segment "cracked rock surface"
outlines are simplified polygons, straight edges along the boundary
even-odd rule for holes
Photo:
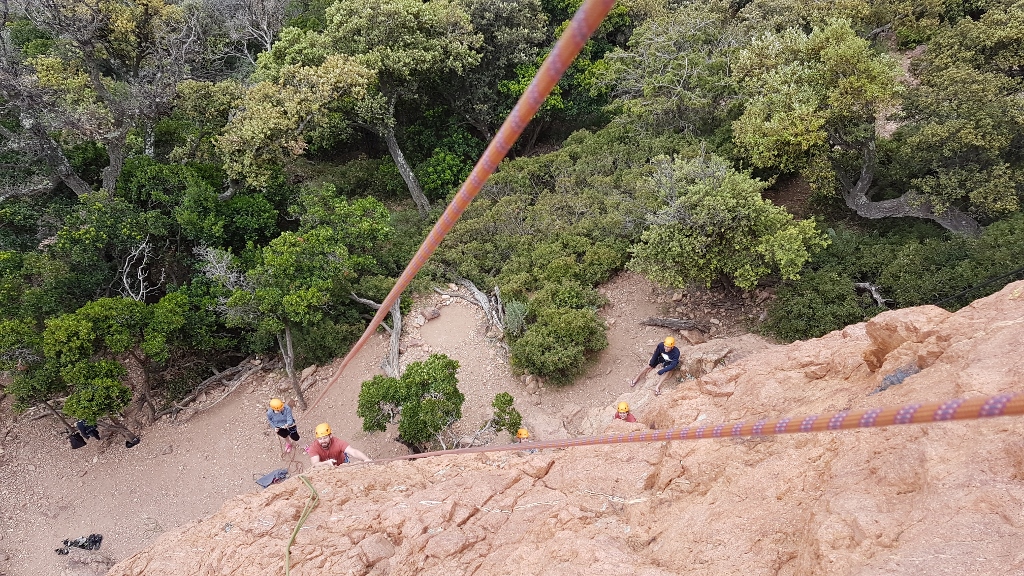
[[[320,495],[320,504],[297,533],[291,552],[291,574],[298,576],[337,574],[490,574],[773,575],[836,574],[1018,575],[1024,573],[1024,418],[1011,418],[752,439],[618,445],[449,457],[315,471],[307,476]],[[609,421],[598,433],[820,413],[1024,390],[1024,282],[1018,282],[953,314],[931,307],[894,311],[815,340],[756,351],[650,401],[637,424]],[[257,576],[283,573],[285,548],[310,493],[305,484],[295,477],[259,493],[235,497],[208,518],[161,535],[152,546],[112,567],[111,576],[179,574]],[[889,373],[912,362],[921,369],[896,385],[870,396]]]

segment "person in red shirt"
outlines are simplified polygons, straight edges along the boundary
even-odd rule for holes
[[[352,457],[367,463],[372,460],[362,452],[352,447],[342,439],[333,437],[329,424],[323,422],[317,426],[315,431],[316,441],[308,447],[312,467],[329,463],[337,466],[343,463],[348,463]]]
[[[617,407],[617,411],[613,418],[623,420],[627,422],[637,422],[635,416],[631,414],[629,406],[627,402],[620,402]]]

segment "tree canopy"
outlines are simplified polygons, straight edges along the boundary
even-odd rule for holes
[[[452,197],[582,1],[576,0],[331,0],[308,2],[209,0],[35,0],[4,4],[0,43],[0,368],[9,372],[14,405],[121,427],[181,408],[214,371],[221,375],[252,354],[279,355],[301,403],[298,368],[343,354],[362,331],[373,303],[386,295],[432,225],[428,217]],[[763,290],[775,295],[762,330],[783,339],[815,336],[889,307],[931,303],[959,307],[964,290],[994,290],[1019,269],[1024,189],[1024,4],[1007,0],[956,2],[773,0],[701,3],[631,0],[618,2],[412,286],[427,291],[436,283],[469,282],[503,300],[504,331],[495,331],[514,371],[569,385],[607,343],[599,285],[627,268],[673,288]],[[375,428],[401,411],[401,437],[420,448],[443,436],[462,402],[450,359],[441,358],[365,387],[360,415]],[[494,425],[512,426],[511,400],[501,397]],[[782,190],[810,188],[810,198],[771,202]]]

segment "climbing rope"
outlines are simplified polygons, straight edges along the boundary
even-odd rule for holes
[[[309,480],[305,475],[298,476],[306,485],[310,491],[310,495],[307,501],[296,525],[286,546],[285,555],[285,575],[290,576],[290,549],[296,538],[299,531],[308,517],[317,506],[319,502],[319,495]]]
[[[970,292],[1006,278],[1019,275],[1024,271],[1024,267],[1022,267],[997,277],[991,278],[983,282],[968,288],[958,293],[935,302],[933,305],[940,306],[945,303],[956,299]]]
[[[374,333],[400,296],[454,225],[526,127],[552,89],[614,4],[614,0],[586,0],[578,10],[520,99],[490,143],[451,203],[444,212],[382,303],[365,331],[343,360],[340,366],[319,396],[307,409],[314,409],[338,380],[348,365]]]
[[[987,397],[959,398],[946,401],[864,409],[852,411],[847,410],[825,415],[810,415],[749,422],[735,422],[674,429],[632,432],[627,434],[604,435],[496,446],[492,445],[406,455],[371,461],[370,464],[456,454],[468,454],[630,443],[750,437],[756,438],[786,434],[820,432],[910,424],[918,424],[990,418],[999,416],[1024,415],[1024,393],[1008,393]]]

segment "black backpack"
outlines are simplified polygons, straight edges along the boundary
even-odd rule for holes
[[[70,442],[71,449],[77,449],[86,446],[86,441],[82,434],[77,431],[73,433],[69,433],[68,437]]]

